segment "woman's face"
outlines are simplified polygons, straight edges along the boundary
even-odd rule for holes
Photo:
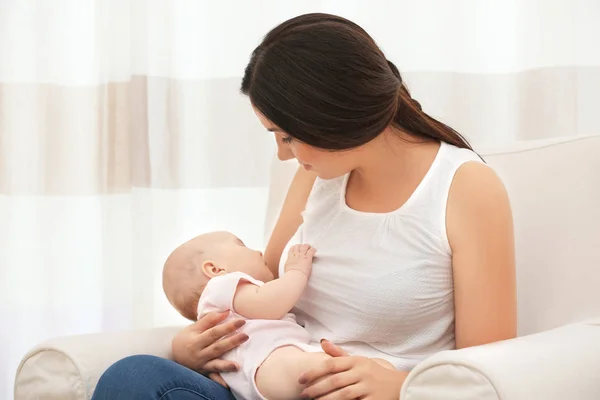
[[[356,149],[341,151],[332,151],[319,149],[302,142],[288,135],[264,116],[261,112],[254,108],[255,113],[262,124],[267,130],[274,133],[277,146],[277,154],[279,159],[283,161],[295,158],[301,166],[317,175],[320,179],[332,179],[343,175],[351,171],[356,168],[355,162],[357,153],[360,149]]]

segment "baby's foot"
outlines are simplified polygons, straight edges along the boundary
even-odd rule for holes
[[[304,273],[308,278],[312,270],[313,257],[314,257],[316,251],[312,246],[305,244],[300,245],[295,245],[291,247],[288,253],[288,258],[285,267],[285,272],[292,270],[298,270]]]

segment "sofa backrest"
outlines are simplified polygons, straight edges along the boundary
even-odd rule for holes
[[[519,326],[519,335],[542,331],[564,324],[600,316],[600,136],[587,136],[516,143],[502,148],[497,147],[480,153],[489,165],[493,167],[506,185],[511,200],[515,229],[517,271]],[[294,161],[284,162],[274,160],[271,170],[271,178],[265,232],[270,233],[275,222],[297,165]]]
[[[513,149],[498,150],[485,157],[501,177],[506,185],[512,204],[515,228],[519,321],[519,333],[524,334],[536,332],[564,324],[600,316],[600,135],[586,138],[577,138],[516,144]]]

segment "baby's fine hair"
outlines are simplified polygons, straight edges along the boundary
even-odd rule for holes
[[[163,290],[170,304],[184,317],[189,320],[193,321],[197,321],[197,309],[200,297],[206,285],[208,279],[202,272],[202,264],[205,260],[205,255],[200,244],[201,237],[197,237],[185,243],[178,247],[169,255],[164,264],[162,278]]]

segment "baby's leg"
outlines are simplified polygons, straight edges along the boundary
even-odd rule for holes
[[[317,353],[305,352],[294,346],[285,346],[275,350],[270,354],[257,371],[255,381],[260,392],[263,396],[269,400],[290,400],[299,399],[304,386],[299,384],[298,380],[301,375],[330,357],[330,356],[324,353]]]

